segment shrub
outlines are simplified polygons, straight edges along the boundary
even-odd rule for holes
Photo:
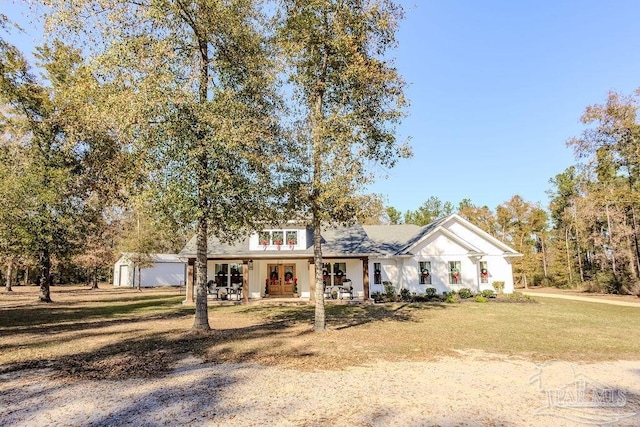
[[[412,295],[409,289],[405,288],[402,288],[400,292],[400,299],[403,301],[407,301],[405,302],[411,301],[412,297]]]
[[[489,300],[486,297],[480,294],[475,297],[475,301],[479,303],[485,303]]]
[[[505,286],[505,282],[503,281],[494,281],[492,284],[493,287],[498,294],[502,294]]]
[[[514,292],[510,294],[502,294],[495,300],[499,302],[514,303],[536,303],[538,302],[531,297],[520,292]]]
[[[431,297],[430,297],[425,294],[426,295],[413,295],[411,299],[414,302],[427,302],[431,301]]]
[[[445,293],[443,294],[444,298],[444,302],[449,303],[453,303],[460,302],[460,296],[454,291],[450,291],[452,292]]]
[[[480,295],[484,297],[485,298],[495,298],[496,296],[495,292],[494,291],[489,289],[486,289],[482,291]]]
[[[427,299],[427,301],[440,301],[442,296],[438,295],[438,294],[435,288],[427,288],[425,292],[425,296]]]
[[[458,295],[463,299],[468,299],[472,297],[473,297],[473,293],[470,289],[466,288],[463,288],[458,291]]]
[[[390,281],[383,281],[384,293],[384,295],[385,301],[389,302],[393,302],[397,300],[397,292],[392,282]]]
[[[384,301],[384,298],[382,293],[380,292],[373,292],[371,295],[371,296],[375,303],[379,303]]]

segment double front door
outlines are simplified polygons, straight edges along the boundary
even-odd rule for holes
[[[297,281],[295,271],[295,264],[268,264],[268,277],[267,282],[268,294],[271,296],[293,296],[294,292],[296,292],[296,283]]]

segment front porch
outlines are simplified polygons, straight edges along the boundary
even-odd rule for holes
[[[255,301],[277,300],[279,302],[302,301],[306,304],[313,303],[315,294],[315,279],[316,271],[313,259],[307,256],[282,259],[265,258],[261,259],[208,259],[207,264],[207,295],[209,301],[224,303],[242,302],[246,304]],[[323,264],[322,272],[325,301],[369,300],[368,258],[327,258]],[[187,269],[186,303],[193,303],[196,292],[195,285],[195,260],[191,258],[188,262]]]
[[[311,299],[298,297],[296,298],[279,297],[277,298],[250,299],[247,303],[242,300],[221,300],[208,298],[208,306],[248,305],[267,306],[300,306],[311,305],[315,303]],[[369,304],[373,302],[357,299],[325,299],[325,305],[354,305]]]

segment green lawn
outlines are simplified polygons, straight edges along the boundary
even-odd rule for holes
[[[210,321],[213,331],[209,333],[192,333],[193,307],[184,306],[178,292],[146,290],[140,293],[129,290],[72,291],[65,293],[64,289],[54,296],[54,304],[37,303],[21,294],[17,297],[4,293],[0,295],[0,372],[30,367],[52,367],[63,375],[109,378],[158,374],[170,369],[174,361],[189,354],[214,362],[253,362],[302,369],[337,369],[382,360],[425,361],[471,349],[534,360],[560,359],[573,361],[636,360],[640,358],[640,308],[541,298],[537,304],[499,303],[423,304],[327,305],[329,331],[320,334],[311,332],[313,306],[280,307],[260,305],[210,306]]]

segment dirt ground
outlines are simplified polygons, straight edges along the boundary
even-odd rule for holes
[[[534,296],[557,295],[562,296],[567,299],[570,299],[586,301],[590,300],[598,302],[601,300],[617,303],[629,303],[640,306],[640,297],[633,295],[619,295],[600,293],[592,293],[570,289],[564,289],[545,287],[536,288],[535,286],[531,288],[523,289],[518,289],[519,292]],[[622,305],[629,305],[627,304],[619,304]]]
[[[623,361],[592,364],[571,364],[559,361],[542,365],[469,350],[456,357],[430,362],[384,362],[337,371],[319,371],[308,372],[249,364],[204,364],[194,356],[182,359],[171,373],[161,378],[108,381],[56,381],[47,370],[15,372],[0,376],[0,417],[3,426],[105,426],[124,425],[147,426],[175,425],[250,426],[276,425],[281,426],[450,426],[459,425],[482,426],[550,426],[609,425],[632,426],[640,424],[640,363]]]

